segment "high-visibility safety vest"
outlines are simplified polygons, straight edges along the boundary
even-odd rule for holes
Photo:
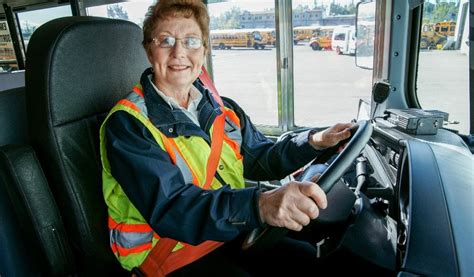
[[[223,186],[214,176],[215,169],[210,171],[206,166],[211,155],[211,147],[203,138],[196,136],[171,138],[159,131],[148,118],[142,87],[138,84],[129,95],[117,103],[106,118],[100,130],[103,189],[104,197],[108,207],[109,218],[110,244],[113,252],[123,267],[129,270],[140,267],[154,247],[165,253],[158,255],[160,271],[156,275],[164,275],[190,263],[219,247],[223,243],[212,241],[206,241],[198,245],[194,246],[167,238],[160,238],[147,222],[128,198],[117,181],[112,175],[106,153],[105,142],[105,126],[109,117],[117,111],[125,111],[140,121],[150,132],[160,147],[169,154],[171,160],[179,169],[183,176],[186,183],[191,183],[204,189],[217,189]],[[225,130],[235,130],[223,134],[220,158],[216,159],[220,168],[224,167],[226,170],[219,171],[219,175],[234,189],[244,188],[242,155],[240,154],[241,136],[239,119],[235,113],[221,104],[221,108],[225,116]],[[210,130],[211,142],[214,138],[214,127],[216,120]]]

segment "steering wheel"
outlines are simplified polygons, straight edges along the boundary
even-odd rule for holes
[[[368,142],[372,134],[373,128],[372,124],[368,121],[364,120],[358,122],[351,130],[352,135],[344,149],[320,177],[317,182],[318,184],[325,193],[329,192],[337,181],[341,178],[347,169],[349,168]],[[246,250],[250,248],[259,248],[263,246],[273,244],[287,234],[288,229],[280,227],[267,226],[265,227],[257,228],[249,233],[243,243],[242,248]],[[303,180],[309,180],[313,176],[303,176]],[[344,141],[337,145],[340,145],[346,142]]]

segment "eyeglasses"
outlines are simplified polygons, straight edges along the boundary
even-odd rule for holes
[[[192,50],[196,50],[200,48],[203,44],[202,39],[200,38],[194,37],[176,38],[172,36],[162,36],[164,37],[157,38],[153,38],[152,40],[156,46],[158,46],[161,48],[171,48],[175,46],[176,42],[177,41],[181,41],[181,44],[184,48]]]

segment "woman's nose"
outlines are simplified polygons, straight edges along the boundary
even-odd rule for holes
[[[173,54],[176,56],[184,56],[186,52],[186,47],[185,49],[184,44],[182,40],[177,40],[172,48]]]

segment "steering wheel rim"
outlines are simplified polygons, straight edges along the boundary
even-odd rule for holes
[[[358,156],[368,142],[372,134],[373,127],[370,121],[364,120],[357,123],[357,129],[343,150],[320,177],[317,182],[318,184],[325,193],[329,192],[337,181],[342,177],[346,170],[350,167],[352,163]],[[289,230],[285,228],[272,226],[267,226],[254,229],[247,236],[243,243],[242,248],[245,250],[258,247],[262,245],[268,245],[274,243],[285,236]]]

